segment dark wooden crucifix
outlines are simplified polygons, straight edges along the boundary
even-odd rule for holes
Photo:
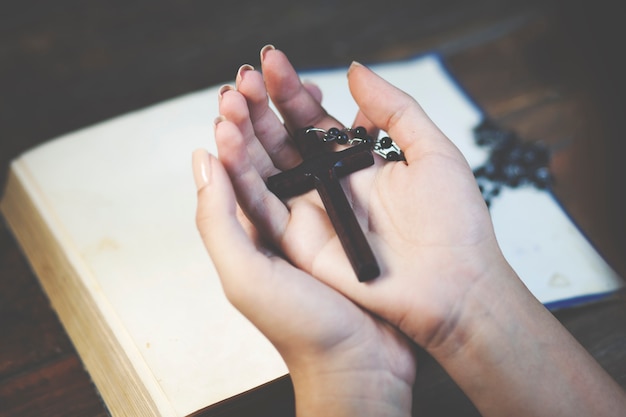
[[[376,278],[381,272],[372,251],[341,186],[339,179],[354,172],[368,167],[374,164],[371,143],[361,143],[337,152],[329,151],[326,144],[319,139],[316,132],[309,129],[300,129],[293,138],[303,158],[303,162],[294,168],[272,176],[267,179],[267,188],[280,198],[287,198],[304,193],[314,188],[318,191],[328,215],[346,254],[358,278],[362,282]]]

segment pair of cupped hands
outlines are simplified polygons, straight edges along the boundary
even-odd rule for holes
[[[234,86],[222,86],[219,95],[219,115],[214,124],[219,159],[200,149],[193,154],[194,175],[198,189],[197,227],[217,270],[228,299],[275,345],[287,364],[296,389],[296,399],[303,405],[313,393],[340,401],[343,395],[361,398],[370,411],[392,414],[409,411],[416,372],[415,344],[442,360],[461,349],[472,319],[471,310],[478,300],[493,297],[513,274],[502,256],[495,238],[488,210],[467,162],[452,142],[435,126],[416,101],[361,64],[351,63],[346,78],[352,95],[359,108],[350,126],[362,126],[375,136],[381,129],[391,136],[404,153],[406,161],[387,162],[377,157],[374,165],[341,180],[381,267],[381,276],[368,283],[358,282],[316,191],[282,201],[268,190],[264,181],[270,176],[298,165],[302,160],[289,133],[308,125],[325,129],[346,126],[324,110],[322,93],[317,86],[301,81],[285,54],[269,45],[261,50],[261,72],[246,64],[239,69]],[[356,379],[362,386],[352,391]],[[270,108],[270,100],[280,114]]]

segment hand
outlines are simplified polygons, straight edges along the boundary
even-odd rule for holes
[[[452,329],[466,294],[474,289],[495,264],[503,271],[507,266],[500,254],[492,229],[488,211],[469,167],[458,150],[429,119],[414,100],[385,82],[363,66],[353,65],[347,75],[351,91],[360,108],[353,125],[361,125],[374,133],[379,128],[388,132],[404,151],[407,161],[386,163],[379,159],[374,167],[350,175],[344,183],[353,200],[356,213],[366,224],[368,239],[381,264],[383,276],[366,285],[357,281],[323,207],[315,191],[289,200],[287,206],[266,189],[264,180],[269,176],[302,162],[291,141],[289,133],[308,125],[324,128],[344,125],[328,115],[320,104],[321,93],[315,87],[303,85],[282,51],[264,50],[262,63],[263,75],[243,68],[237,78],[237,92],[225,91],[219,109],[229,123],[219,123],[216,134],[220,158],[229,174],[243,210],[265,239],[294,264],[400,328],[422,346],[428,349],[441,343]],[[268,94],[285,123],[268,108]]]
[[[217,121],[215,134],[221,162],[201,150],[194,153],[194,173],[198,187],[197,225],[222,281],[224,291],[231,302],[262,331],[276,347],[286,362],[296,391],[296,405],[299,416],[311,414],[354,415],[410,415],[416,366],[412,343],[393,327],[360,308],[341,294],[279,256],[275,242],[268,240],[268,232],[278,238],[282,227],[293,231],[294,237],[307,232],[308,224],[299,220],[286,227],[281,222],[289,218],[289,212],[283,204],[266,190],[260,173],[277,172],[256,135],[262,136],[266,147],[278,129],[286,139],[284,128],[273,113],[268,112],[266,94],[261,74],[243,67],[237,78],[237,90],[227,87],[221,90],[220,107],[221,117]],[[299,162],[299,154],[287,146],[280,152],[283,167]],[[235,191],[242,205],[253,219],[265,218],[264,222],[254,226],[237,209]],[[307,209],[316,219],[326,215],[316,203]],[[319,110],[319,90],[312,86],[308,90],[314,99],[311,103]],[[247,190],[260,190],[260,194],[252,194]],[[330,233],[324,220],[324,232]]]
[[[314,410],[321,403],[311,396],[307,385],[324,394],[333,393],[345,412],[356,403],[349,398],[366,395],[386,411],[394,401],[406,412],[407,389],[414,379],[414,361],[409,344],[393,329],[397,328],[432,354],[485,415],[544,415],[607,414],[624,408],[624,393],[528,291],[499,251],[486,206],[467,163],[454,144],[439,131],[414,100],[359,64],[353,64],[348,71],[349,88],[360,109],[351,125],[387,131],[404,152],[407,162],[376,163],[374,167],[352,174],[343,182],[382,268],[382,275],[371,283],[358,283],[315,191],[291,199],[285,204],[266,189],[264,180],[271,175],[297,165],[301,159],[292,144],[289,132],[310,125],[322,128],[343,127],[321,107],[321,92],[315,86],[302,84],[284,54],[270,47],[262,50],[262,76],[244,65],[237,76],[237,90],[223,89],[216,135],[221,164],[201,152],[195,155],[196,178],[199,185],[198,225],[231,301],[263,331],[283,355],[293,376],[297,403],[311,405],[298,410]],[[359,382],[381,383],[381,375],[391,375],[394,382],[386,392],[364,388]],[[268,106],[268,95],[282,117],[282,121]],[[354,378],[367,363],[367,378]],[[234,194],[245,215],[237,216]],[[386,319],[390,327],[374,317]],[[339,395],[332,389],[343,388]]]

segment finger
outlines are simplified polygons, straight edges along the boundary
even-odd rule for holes
[[[193,162],[194,178],[198,189],[197,194],[196,224],[204,244],[211,258],[222,281],[226,294],[231,298],[234,290],[242,286],[236,281],[249,276],[251,265],[266,263],[262,256],[257,252],[248,235],[237,219],[235,195],[227,174],[218,160],[204,150],[196,150],[193,154]],[[240,260],[246,258],[246,263]]]
[[[412,97],[390,84],[361,64],[354,63],[349,67],[348,78],[350,90],[359,107],[365,116],[381,129],[388,132],[404,153],[409,162],[425,154],[433,152],[440,153],[452,153],[457,155],[458,151],[426,114],[421,107]]]
[[[220,279],[225,293],[230,302],[267,334],[276,320],[274,312],[278,304],[295,298],[289,292],[289,282],[281,282],[280,279],[287,277],[297,281],[298,275],[297,270],[289,271],[290,265],[278,258],[269,258],[259,252],[237,218],[237,211],[234,191],[226,171],[219,161],[204,150],[196,150],[193,154],[194,179],[197,185],[197,200],[196,223],[204,244],[212,260]],[[287,306],[293,311],[297,311],[297,306]],[[283,271],[283,274],[276,274],[275,271]]]
[[[242,133],[235,124],[227,120],[218,119],[216,124],[215,131],[215,137],[220,160],[229,176],[239,203],[242,209],[252,222],[267,239],[274,243],[279,242],[289,220],[289,212],[286,206],[272,193],[268,190],[262,177],[257,170],[250,157]]]
[[[253,158],[259,158],[259,162],[264,161],[266,164],[269,160],[263,148],[257,139],[250,119],[249,111],[246,99],[236,88],[230,85],[223,85],[218,92],[219,114],[230,121],[234,123],[241,132],[243,136],[250,153]],[[259,168],[262,164],[255,164]]]
[[[278,248],[297,264],[310,270],[311,261],[317,256],[317,248],[322,246],[335,235],[316,194],[289,200],[289,210],[281,200],[268,190],[263,180],[263,174],[258,171],[249,154],[249,148],[246,147],[244,135],[237,124],[222,117],[216,120],[215,138],[220,160],[224,166],[232,182],[239,204],[246,215],[256,227],[262,236]],[[223,95],[221,104],[223,109],[229,106],[228,101],[243,100],[241,94],[235,91],[228,91]],[[292,239],[290,234],[286,232],[288,223],[291,229],[304,230],[303,234]]]
[[[247,102],[249,123],[250,127],[272,161],[274,166],[281,170],[293,167],[301,162],[301,157],[294,145],[283,123],[269,105],[269,100],[262,75],[248,65],[243,65],[239,70],[236,79],[237,90],[242,94]],[[245,136],[251,132],[244,132]]]
[[[204,150],[196,150],[193,154],[194,179],[197,185],[197,202],[196,223],[204,244],[213,262],[228,300],[266,335],[285,358],[292,359],[292,355],[303,355],[335,345],[355,331],[349,325],[337,326],[337,316],[346,319],[346,323],[357,323],[362,314],[361,310],[338,293],[299,269],[295,268],[283,259],[275,256],[268,256],[258,251],[253,242],[237,219],[235,193],[226,171],[220,162]]]
[[[255,168],[261,175],[264,179],[278,172],[279,172],[263,146],[257,138],[252,124],[250,118],[248,107],[245,97],[240,93],[231,87],[226,86],[220,89],[219,104],[220,117],[227,119],[236,125],[241,133],[242,137],[250,159]]]
[[[303,86],[298,75],[284,53],[271,47],[265,47],[261,52],[262,67],[267,91],[272,101],[281,115],[288,130],[292,133],[298,129],[309,126],[314,126],[326,129],[334,126],[342,129],[342,124],[327,113],[315,96],[310,93],[308,89]]]
[[[322,100],[323,94],[321,90],[317,84],[311,82],[305,81],[302,82],[303,86],[307,91],[314,99],[316,101],[321,104]]]

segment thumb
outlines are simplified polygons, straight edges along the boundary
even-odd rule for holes
[[[427,115],[415,99],[386,81],[369,69],[361,64],[353,62],[348,71],[348,82],[351,93],[363,114],[379,128],[387,132],[403,151],[408,162],[415,160],[421,155],[433,152],[441,153],[446,150],[453,151],[454,146]]]

